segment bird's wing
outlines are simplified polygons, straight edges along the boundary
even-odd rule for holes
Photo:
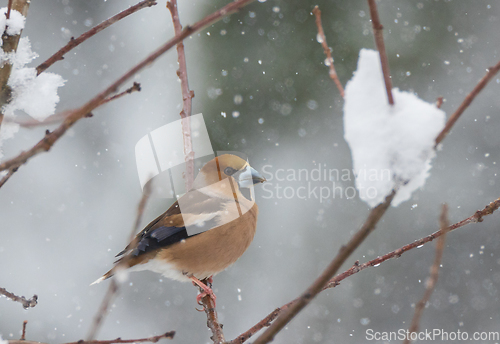
[[[226,200],[215,197],[211,197],[198,191],[190,191],[173,204],[167,211],[159,216],[151,222],[137,235],[135,240],[115,257],[121,256],[129,252],[134,256],[138,256],[150,252],[159,248],[165,247],[181,241],[189,237],[185,227],[194,225],[208,229],[216,227],[220,216],[224,212]],[[135,243],[137,243],[134,248],[131,245]]]

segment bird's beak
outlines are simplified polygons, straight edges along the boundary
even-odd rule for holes
[[[252,166],[247,165],[244,169],[236,173],[236,174],[232,176],[235,177],[241,189],[242,188],[249,188],[255,184],[264,182],[266,179],[260,175],[261,174],[251,167]]]
[[[250,166],[251,176],[252,176],[253,184],[262,183],[266,181],[266,179],[257,171],[251,167]]]

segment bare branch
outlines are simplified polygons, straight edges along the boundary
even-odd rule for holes
[[[32,157],[38,154],[49,150],[56,141],[71,127],[79,120],[83,118],[101,104],[104,99],[112,93],[116,92],[119,87],[141,70],[152,63],[159,57],[178,43],[193,33],[198,31],[208,25],[215,23],[223,17],[237,11],[254,0],[239,0],[228,3],[229,4],[198,21],[192,26],[185,27],[181,33],[167,42],[122,76],[106,89],[94,97],[81,107],[72,111],[72,112],[66,119],[63,124],[51,133],[49,133],[33,147],[27,151],[23,152],[17,156],[0,164],[0,171],[16,168],[27,162]]]
[[[370,13],[372,21],[372,25],[374,33],[375,42],[380,56],[383,74],[389,103],[390,105],[394,105],[394,101],[392,93],[392,85],[389,66],[382,30],[383,30],[383,26],[381,25],[375,0],[368,0],[368,4],[370,9]]]
[[[85,341],[81,340],[76,342],[63,343],[66,344],[106,344],[135,343],[150,342],[155,343],[159,341],[164,338],[169,339],[173,339],[176,331],[171,331],[161,335],[144,338],[136,339],[125,339],[117,338],[113,340],[99,340]],[[22,340],[12,340],[6,341],[10,344],[44,344],[44,343]]]
[[[426,284],[426,290],[422,298],[415,307],[415,313],[409,329],[409,334],[413,333],[418,331],[420,320],[426,304],[430,299],[438,280],[439,273],[439,269],[445,245],[445,238],[448,231],[449,224],[448,215],[448,208],[446,204],[443,204],[440,220],[440,230],[442,234],[438,239],[436,246],[436,252],[435,259],[430,272],[430,276]],[[405,337],[404,344],[410,344],[411,340],[409,336]]]
[[[181,87],[183,102],[183,108],[180,113],[182,120],[182,126],[184,145],[184,153],[186,165],[186,174],[185,179],[186,191],[191,190],[194,179],[194,153],[192,145],[190,119],[192,112],[192,99],[194,96],[194,92],[189,89],[187,73],[187,67],[183,42],[182,41],[177,44],[177,48],[179,68],[177,74],[181,82]],[[176,0],[167,1],[167,7],[171,14],[173,22],[175,35],[182,33],[182,26],[180,22]]]
[[[331,55],[330,47],[327,45],[326,38],[322,25],[321,18],[321,12],[316,4],[313,10],[316,19],[316,23],[318,31],[318,38],[323,48],[325,54],[327,58],[328,63],[324,63],[329,67],[329,75],[336,85],[341,95],[344,99],[344,89],[339,79],[334,66],[334,61]]]
[[[500,61],[494,66],[489,68],[486,74],[478,83],[470,93],[466,96],[464,100],[455,112],[451,115],[442,131],[438,136],[435,141],[435,147],[444,139],[451,129],[455,123],[472,102],[475,98],[495,75],[499,72],[500,68]]]
[[[144,0],[136,4],[110,18],[81,35],[77,38],[72,37],[68,43],[57,52],[37,67],[37,76],[43,72],[56,62],[64,59],[64,55],[74,48],[93,36],[103,30],[122,19],[144,8],[153,6],[157,4],[155,0]]]
[[[37,304],[38,296],[34,295],[31,299],[27,299],[23,296],[20,297],[14,294],[9,292],[5,289],[4,288],[0,288],[0,294],[5,296],[16,302],[18,302],[22,304],[25,309],[27,309],[31,307],[35,307]]]
[[[88,334],[86,341],[91,341],[95,338],[109,307],[110,304],[118,291],[119,287],[114,277],[111,281],[106,294],[96,315]],[[135,233],[138,232],[146,204],[151,192],[151,184],[149,183],[144,186],[143,194],[137,208],[136,219],[132,228],[128,242],[133,242],[129,245],[136,245],[139,239],[138,237],[135,237]],[[119,264],[118,264],[113,267],[115,271],[123,267],[126,267],[131,256],[126,254]]]
[[[390,259],[398,258],[404,253],[414,248],[421,247],[427,243],[432,241],[442,235],[444,231],[440,230],[429,235],[410,244],[404,246],[377,258],[360,265],[357,260],[351,268],[329,280],[327,284],[324,286],[323,290],[333,288],[339,285],[341,281],[367,268],[379,266],[382,263]],[[277,309],[272,312],[249,330],[242,334],[229,343],[234,344],[241,344],[250,338],[254,334],[264,327],[269,326],[274,319],[285,310],[298,301],[298,298]],[[448,232],[472,223],[482,222],[484,217],[492,214],[500,208],[500,197],[485,207],[484,209],[476,211],[473,215],[448,227]]]
[[[276,309],[263,319],[251,328],[234,339],[228,344],[241,344],[250,338],[256,333],[262,329],[262,328],[270,326],[272,322],[280,313],[288,308],[295,300],[283,306]]]
[[[390,205],[397,191],[393,191],[385,199],[383,203],[372,209],[367,219],[359,231],[355,233],[346,245],[341,247],[338,253],[329,265],[305,292],[279,316],[272,324],[253,344],[260,344],[267,343],[273,340],[275,335],[309,303],[323,288],[334,275],[351,254],[366,238],[374,230],[376,225]]]

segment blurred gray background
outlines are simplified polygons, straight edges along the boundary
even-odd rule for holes
[[[27,339],[55,343],[84,339],[108,284],[88,285],[111,267],[115,254],[125,246],[141,195],[134,155],[135,143],[150,131],[178,119],[182,104],[174,49],[135,77],[143,90],[97,109],[93,118],[81,120],[49,152],[31,159],[0,189],[0,286],[23,296],[39,295],[39,305],[26,311],[17,303],[0,298],[0,333],[4,339],[19,338],[23,319],[29,321]],[[190,87],[194,90],[193,113],[203,112],[214,150],[233,150],[247,153],[254,168],[274,174],[277,169],[315,169],[319,163],[328,168],[351,169],[350,151],[343,138],[342,101],[328,73],[311,10],[317,3],[322,11],[324,28],[341,82],[345,85],[355,69],[360,48],[374,48],[367,1],[268,1],[256,2],[185,40]],[[357,198],[331,197],[327,200],[288,198],[274,192],[276,186],[295,190],[308,181],[273,181],[255,188],[260,211],[256,240],[235,265],[214,278],[218,310],[228,340],[248,329],[270,312],[299,295],[322,270],[365,219],[370,209]],[[492,1],[386,1],[378,3],[395,88],[416,92],[422,99],[433,103],[439,95],[446,98],[443,109],[450,115],[491,65],[500,60],[499,3]],[[497,75],[462,116],[438,153],[425,188],[415,193],[411,200],[389,210],[375,231],[344,265],[344,271],[356,260],[364,262],[436,231],[441,202],[449,203],[451,223],[460,221],[500,196],[498,162],[500,158],[500,79]],[[413,306],[422,296],[436,246],[432,243],[345,280],[339,287],[322,293],[275,339],[275,343],[365,343],[365,330],[395,331],[408,328],[414,311]],[[452,332],[498,331],[499,315],[500,253],[499,213],[448,235],[438,285],[422,318],[421,329],[441,329]],[[60,91],[59,111],[78,107],[107,86],[174,34],[171,19],[163,0],[157,6],[143,10],[123,20],[79,46],[47,71],[61,74],[68,82]],[[205,314],[195,311],[196,287],[169,280],[151,272],[133,273],[112,306],[98,339],[140,338],[176,329],[175,343],[210,343]],[[40,56],[32,65],[36,67],[70,39],[138,1],[122,0],[32,0],[24,33]],[[190,24],[224,5],[229,1],[196,0],[179,2],[182,24]],[[4,144],[6,159],[37,143],[47,127],[22,130]],[[144,225],[166,209],[174,200],[156,199],[149,203],[144,219]],[[328,186],[332,183],[322,179],[311,186]],[[354,186],[353,180],[342,182],[342,187]]]

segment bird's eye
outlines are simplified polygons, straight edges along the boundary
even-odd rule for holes
[[[224,173],[228,176],[230,176],[234,174],[237,170],[233,169],[235,168],[230,167],[226,167],[224,171]]]

